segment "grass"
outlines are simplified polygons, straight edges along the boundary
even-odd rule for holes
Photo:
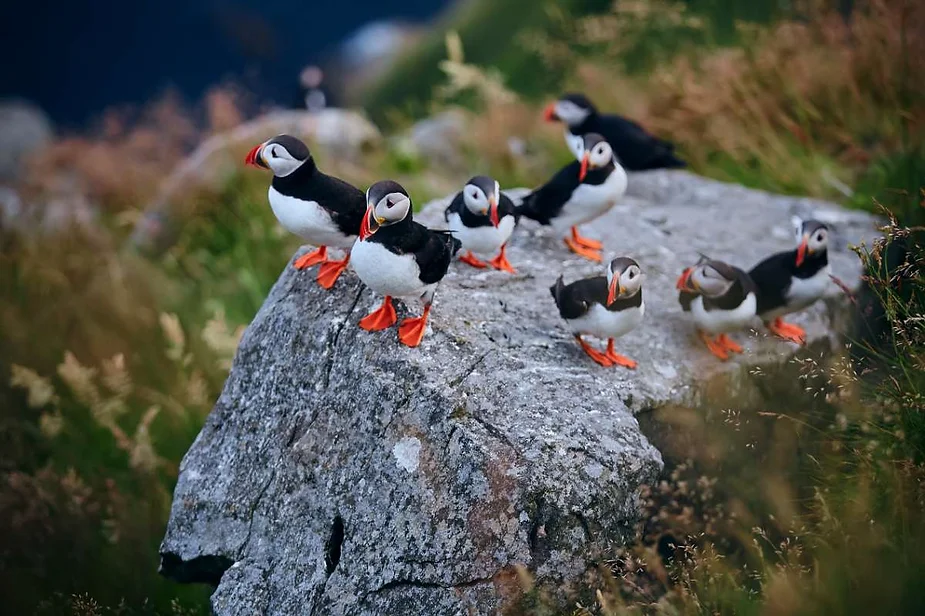
[[[569,158],[559,130],[541,122],[537,101],[563,87],[592,90],[603,107],[624,111],[677,141],[696,172],[776,191],[838,198],[856,207],[890,211],[896,218],[881,244],[861,251],[871,274],[860,305],[874,297],[880,313],[846,358],[805,357],[782,375],[751,374],[751,384],[767,403],[760,407],[718,397],[702,409],[662,409],[650,424],[671,468],[648,493],[639,542],[606,565],[612,581],[584,591],[575,613],[921,613],[923,580],[922,463],[925,457],[922,235],[925,176],[922,7],[908,0],[857,2],[850,25],[827,4],[807,3],[794,20],[774,1],[748,5],[711,0],[647,4],[577,1],[513,12],[508,3],[475,2],[459,16],[460,46],[444,64],[446,37],[442,31],[398,69],[416,78],[402,85],[386,78],[376,96],[376,115],[410,101],[404,117],[465,101],[470,129],[460,145],[467,168],[449,171],[397,146],[367,154],[362,169],[324,159],[325,167],[361,186],[388,175],[405,183],[419,204],[456,188],[472,170],[493,172],[504,186],[536,184]],[[265,203],[266,176],[249,172],[175,205],[178,241],[154,259],[124,248],[132,225],[161,180],[199,135],[189,117],[205,115],[218,130],[238,121],[228,98],[213,92],[204,113],[188,114],[169,98],[131,120],[109,116],[93,136],[61,140],[46,156],[41,170],[63,169],[96,206],[94,222],[29,232],[0,227],[0,537],[0,589],[12,614],[205,614],[208,591],[171,584],[156,575],[157,555],[179,462],[221,389],[238,338],[299,242],[281,231]],[[35,180],[22,189],[40,203],[75,191]],[[563,613],[537,587],[530,594],[529,613]],[[507,140],[521,138],[525,154],[514,155]]]

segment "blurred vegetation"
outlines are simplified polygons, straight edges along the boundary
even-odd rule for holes
[[[505,186],[536,184],[569,158],[559,127],[542,123],[538,103],[566,88],[588,91],[603,109],[621,111],[676,142],[696,172],[757,187],[830,198],[895,216],[883,243],[861,251],[871,273],[858,308],[878,297],[879,326],[850,358],[818,358],[807,351],[787,375],[750,375],[764,406],[718,396],[702,410],[664,409],[649,423],[671,467],[663,482],[650,488],[639,544],[613,556],[610,583],[586,591],[577,613],[922,613],[925,582],[922,467],[925,456],[925,300],[921,274],[925,143],[922,137],[925,100],[925,5],[907,0],[838,3],[700,0],[685,3],[576,0],[525,5],[477,0],[467,4],[370,94],[370,111],[398,128],[419,115],[461,105],[467,121],[459,165],[436,163],[396,137],[358,168],[318,155],[325,168],[361,186],[388,175],[406,183],[418,204],[450,191],[475,171],[490,171]],[[237,340],[299,242],[280,229],[266,204],[266,175],[251,171],[172,203],[170,226],[178,233],[164,254],[152,258],[127,247],[130,231],[172,167],[204,136],[193,118],[205,115],[213,132],[239,123],[233,102],[217,91],[193,114],[168,97],[131,120],[109,113],[93,135],[63,139],[46,154],[21,190],[27,204],[26,227],[0,226],[0,437],[0,588],[10,614],[206,614],[208,589],[178,586],[157,576],[157,555],[179,462],[221,390]],[[531,613],[562,613],[540,588],[528,595]]]

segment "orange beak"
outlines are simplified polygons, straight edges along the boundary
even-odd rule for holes
[[[587,152],[585,152],[581,160],[581,165],[579,175],[579,180],[583,181],[586,177],[589,165],[589,158],[590,154]]]
[[[267,169],[268,168],[262,157],[262,152],[263,144],[259,144],[249,151],[245,159],[245,164],[251,166]]]
[[[681,276],[677,279],[676,287],[678,290],[682,290],[691,291],[690,283],[690,279],[693,268],[689,267],[682,272]]]
[[[493,225],[497,228],[500,223],[498,211],[498,206],[496,198],[492,197],[490,200],[490,219]]]
[[[808,251],[808,236],[804,235],[798,248],[796,258],[796,264],[798,267],[802,265]]]
[[[362,221],[359,233],[359,240],[362,241],[374,234],[379,229],[379,224],[375,219],[374,209],[372,205],[369,205]]]
[[[616,298],[618,293],[618,287],[619,279],[615,277],[610,284],[608,293],[607,302],[608,305],[612,304]]]
[[[555,111],[555,103],[549,103],[544,110],[544,118],[547,122],[551,122],[558,121],[559,119]]]

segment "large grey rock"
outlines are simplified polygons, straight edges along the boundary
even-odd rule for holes
[[[220,615],[295,614],[490,614],[515,604],[520,593],[514,566],[522,563],[543,581],[581,584],[583,574],[629,539],[637,513],[637,487],[656,478],[661,456],[642,436],[633,413],[669,402],[689,402],[701,380],[788,358],[795,347],[760,335],[738,336],[748,352],[740,360],[722,365],[699,346],[675,299],[674,282],[681,269],[703,252],[747,266],[768,253],[792,246],[789,217],[794,213],[835,217],[840,235],[853,241],[872,235],[873,220],[823,202],[774,196],[675,171],[632,176],[634,195],[587,231],[616,253],[633,255],[647,274],[645,327],[620,339],[619,350],[640,362],[638,371],[600,368],[585,358],[559,321],[547,288],[562,271],[568,280],[599,272],[599,267],[574,257],[544,229],[526,222],[512,241],[509,255],[518,275],[456,267],[438,291],[432,326],[418,349],[399,346],[395,329],[371,334],[359,329],[356,322],[379,302],[349,273],[330,294],[317,288],[312,274],[287,267],[244,336],[223,394],[181,466],[169,524],[161,549],[163,573],[180,580],[216,582],[212,608]],[[831,315],[846,302],[833,292],[832,300],[797,318],[816,345],[829,345]],[[858,264],[842,242],[832,251],[834,270],[851,285],[858,281]],[[428,205],[418,219],[438,223],[442,202]]]

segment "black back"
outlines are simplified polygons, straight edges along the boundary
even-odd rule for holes
[[[446,231],[431,230],[413,220],[410,212],[407,218],[397,223],[380,227],[378,231],[364,241],[379,243],[393,253],[400,255],[412,254],[420,269],[419,279],[426,284],[436,283],[444,277],[448,270],[452,258],[461,247],[461,242]]]
[[[577,187],[582,184],[595,185],[603,184],[615,169],[615,165],[611,163],[603,167],[593,169],[589,169],[584,180],[579,180],[579,176],[581,165],[580,161],[574,161],[564,167],[551,178],[548,182],[525,197],[518,210],[521,215],[545,225],[549,225],[552,219],[560,215],[564,207]]]
[[[631,120],[615,114],[602,115],[593,110],[582,124],[568,129],[574,135],[583,136],[589,133],[597,133],[603,136],[611,146],[620,164],[628,171],[639,171],[664,168],[678,168],[685,167],[686,163],[675,156],[673,144],[649,134],[643,127]]]
[[[448,220],[451,213],[459,213],[463,226],[470,228],[483,227],[492,226],[490,215],[475,214],[465,205],[463,192],[459,191],[444,212],[445,220]],[[519,221],[521,213],[510,198],[502,193],[499,195],[498,208],[498,216],[500,220],[507,216],[515,216],[515,222]]]
[[[335,177],[327,175],[318,170],[313,158],[309,158],[303,165],[287,176],[273,178],[272,185],[278,192],[284,195],[306,201],[315,201],[330,214],[337,227],[346,235],[358,235],[361,224],[366,211],[366,201],[364,193],[350,184]],[[282,137],[277,137],[276,141],[281,143]],[[304,149],[305,145],[295,140]]]
[[[630,298],[618,298],[611,305],[606,304],[608,293],[607,277],[601,276],[588,278],[576,281],[568,285],[564,284],[562,275],[560,276],[554,285],[550,287],[550,291],[560,312],[560,316],[565,319],[575,319],[587,314],[594,304],[602,304],[608,311],[617,312],[628,308],[639,307],[642,303],[642,289]]]
[[[774,254],[757,264],[749,273],[757,288],[757,311],[759,315],[786,305],[786,296],[792,284],[793,278],[806,279],[811,278],[828,265],[827,249],[812,255],[807,255],[800,266],[796,265],[797,249]]]

